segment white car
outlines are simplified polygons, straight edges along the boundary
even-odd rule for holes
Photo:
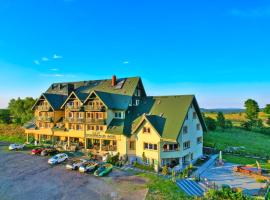
[[[48,164],[55,165],[53,164],[57,164],[63,162],[67,159],[68,159],[68,155],[64,153],[59,153],[61,154],[58,154],[54,156],[48,160]]]
[[[24,148],[24,144],[10,144],[9,146],[9,150],[16,150],[23,149]]]
[[[70,161],[66,164],[66,169],[75,170],[79,169],[79,168],[82,164],[86,163],[87,160],[83,159],[74,159]]]

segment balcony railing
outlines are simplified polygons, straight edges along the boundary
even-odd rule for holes
[[[39,116],[35,118],[38,119],[36,120],[47,122],[53,122],[54,120],[54,118],[53,117],[43,116]]]
[[[101,150],[104,151],[117,151],[117,146],[113,146],[109,145],[111,146],[101,146]]]
[[[85,119],[83,118],[66,118],[65,121],[68,122],[82,123],[86,122],[85,121]]]
[[[66,108],[67,109],[73,111],[77,111],[81,110],[82,106],[68,105],[67,103]]]
[[[85,111],[105,111],[105,106],[97,106],[89,105],[85,105],[84,107]]]
[[[42,111],[49,111],[50,110],[50,106],[49,106],[39,105],[41,106],[37,106],[37,110]]]
[[[95,124],[101,125],[105,125],[106,124],[106,120],[104,119],[100,119],[90,118],[86,118],[86,123]]]

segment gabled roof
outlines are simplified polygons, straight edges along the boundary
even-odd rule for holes
[[[162,138],[172,140],[177,140],[181,130],[186,117],[188,111],[192,103],[193,103],[198,114],[199,119],[201,122],[203,129],[206,130],[206,128],[203,120],[198,106],[195,97],[192,95],[181,95],[177,96],[169,96],[151,97],[147,97],[137,108],[133,110],[133,115],[138,117],[133,120],[132,127],[132,133],[139,127],[139,124],[143,122],[143,117],[145,117],[158,132]],[[143,112],[146,115],[142,115]]]
[[[71,97],[72,96],[74,95],[76,98],[82,102],[84,101],[81,99],[83,96],[87,96],[86,95],[82,95],[77,93],[73,91],[70,93],[70,94],[65,100],[60,107],[62,109],[66,104]],[[51,94],[54,95],[56,94]]]
[[[43,93],[37,100],[33,106],[32,109],[34,109],[34,108],[38,103],[41,99],[43,97],[49,104],[52,108],[54,110],[60,109],[60,108],[62,104],[65,100],[68,97],[65,95],[55,94]]]

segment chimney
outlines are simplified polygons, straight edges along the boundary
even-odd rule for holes
[[[114,74],[112,77],[112,86],[113,88],[116,84],[116,76]]]

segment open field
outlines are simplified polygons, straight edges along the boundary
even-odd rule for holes
[[[242,112],[238,113],[228,113],[224,114],[225,119],[231,120],[234,126],[240,126],[242,122],[246,121],[246,114]],[[263,120],[265,126],[267,126],[265,122],[266,122],[267,119],[270,115],[263,113],[265,112],[260,112],[259,114],[259,118]],[[217,115],[217,113],[211,113],[207,112],[206,111],[205,116],[210,117],[214,119],[216,119]]]
[[[270,156],[270,136],[259,133],[252,132],[246,131],[240,129],[234,128],[234,129],[223,131],[225,132],[219,131],[215,131],[209,132],[204,135],[204,146],[214,147],[220,150],[224,150],[229,147],[245,147],[240,152],[244,154],[255,155],[261,157]],[[226,161],[239,164],[255,164],[256,159],[252,158],[248,158],[241,156],[224,155],[223,157]],[[265,163],[265,161],[259,160],[263,168],[270,169],[270,164]]]

